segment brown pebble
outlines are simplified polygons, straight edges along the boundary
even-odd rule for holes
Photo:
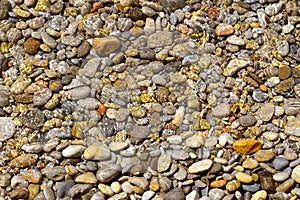
[[[210,187],[215,188],[220,188],[226,185],[227,181],[226,183],[226,180],[216,180],[210,183]]]
[[[33,55],[37,53],[40,47],[41,43],[41,42],[37,40],[32,37],[28,38],[24,43],[24,48],[26,53]]]
[[[282,80],[284,80],[290,77],[292,73],[290,68],[287,66],[282,66],[284,67],[280,67],[278,70],[278,77]]]

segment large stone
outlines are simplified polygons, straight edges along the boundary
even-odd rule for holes
[[[84,152],[84,158],[87,160],[95,160],[100,161],[105,160],[109,158],[111,153],[110,150],[107,145],[103,143],[99,143],[99,144],[90,145]]]
[[[188,168],[188,172],[191,173],[197,173],[205,171],[209,169],[211,168],[209,167],[211,167],[213,163],[212,161],[208,159],[204,159],[204,160],[199,161],[193,164]]]
[[[298,165],[293,169],[291,177],[298,183],[300,183],[300,165]]]
[[[33,166],[36,162],[38,158],[38,155],[36,154],[23,154],[17,157],[12,160],[11,165],[16,167],[23,168],[29,167]]]
[[[233,75],[238,71],[249,65],[251,63],[250,60],[246,59],[239,59],[235,58],[237,59],[232,59],[228,64],[224,70],[223,74],[226,76],[231,76]]]
[[[231,112],[230,108],[230,104],[226,103],[221,103],[223,104],[220,104],[213,109],[212,112],[213,116],[218,117],[224,117],[229,116]]]
[[[238,139],[240,140],[236,140],[233,144],[233,148],[238,152],[244,154],[251,154],[256,152],[261,149],[262,145],[258,140],[250,139]]]
[[[99,56],[104,57],[108,56],[112,53],[113,53],[118,50],[121,46],[121,44],[120,40],[115,37],[111,36],[107,36],[109,37],[99,38],[97,38],[93,39],[92,44],[93,47],[97,52]]]
[[[234,33],[234,29],[232,25],[228,24],[220,24],[216,27],[215,31],[217,36],[225,36],[230,35]]]

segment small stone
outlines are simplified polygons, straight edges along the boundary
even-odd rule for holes
[[[28,38],[24,43],[24,46],[25,52],[31,55],[35,55],[38,51],[40,47],[41,43],[41,42],[37,40],[32,37]]]
[[[14,136],[15,131],[15,127],[14,123],[12,119],[8,117],[0,117],[0,142],[3,142],[9,139]]]
[[[255,117],[251,115],[244,115],[246,116],[241,116],[238,120],[239,124],[244,127],[250,127],[255,125],[257,121]]]
[[[87,41],[83,41],[79,47],[78,48],[77,53],[78,57],[83,57],[87,56],[90,51],[90,45]]]
[[[213,188],[221,188],[225,186],[227,182],[228,181],[224,180],[220,179],[222,180],[216,180],[210,183],[210,187]]]
[[[23,168],[29,167],[35,165],[36,161],[37,163],[38,155],[36,154],[23,154],[15,158],[11,161],[11,165],[16,167]]]
[[[276,158],[272,161],[273,167],[277,170],[282,170],[288,166],[289,164],[289,162],[286,158],[282,157],[274,157]]]
[[[171,157],[167,152],[166,154],[163,150],[161,154],[161,155],[158,160],[158,164],[157,169],[158,172],[163,172],[167,170],[170,166],[172,159],[171,161]]]
[[[297,165],[293,170],[291,175],[292,179],[293,179],[298,183],[300,183],[300,165]]]
[[[250,192],[253,192],[251,193],[256,192],[260,189],[260,186],[256,183],[250,185],[246,184],[243,184],[242,186],[243,190]]]
[[[120,193],[122,188],[121,189],[121,184],[118,182],[113,182],[111,185],[111,189],[112,189],[114,193]]]
[[[91,184],[77,184],[75,185],[69,190],[67,194],[68,194],[68,196],[74,199],[76,198],[80,198],[81,196],[85,194],[90,190],[91,190],[92,186]]]
[[[99,56],[104,57],[108,56],[112,53],[118,50],[121,46],[121,42],[117,38],[112,36],[107,36],[109,37],[97,38],[93,39],[92,44],[93,47],[97,52]]]
[[[281,81],[280,83],[275,86],[275,92],[279,94],[290,91],[294,87],[295,83],[294,77],[293,79],[291,76],[291,78]]]
[[[33,98],[33,104],[36,106],[40,106],[44,105],[51,99],[52,95],[52,91],[48,88],[45,88],[41,90],[34,93]]]
[[[202,160],[192,164],[188,169],[188,172],[191,173],[197,173],[205,171],[209,169],[211,168],[209,167],[211,167],[213,163],[212,161],[208,159],[203,159],[205,160]]]
[[[267,93],[264,92],[259,89],[257,89],[253,91],[252,96],[255,101],[261,103],[266,102],[264,101],[268,100],[269,97]]]
[[[213,189],[211,189],[208,194],[210,199],[219,200],[220,200],[225,196],[225,192],[221,189],[215,188]]]
[[[229,116],[231,112],[230,108],[230,104],[226,103],[221,103],[223,104],[220,104],[213,109],[212,112],[213,116],[218,117],[224,117]]]
[[[264,138],[265,137],[268,141],[275,141],[279,138],[279,134],[275,132],[272,132],[268,131],[266,132],[265,132],[262,134]]]
[[[226,76],[231,76],[233,75],[238,71],[244,68],[249,65],[250,65],[251,62],[249,60],[245,59],[239,59],[235,58],[237,59],[232,59],[224,69],[223,75],[224,74]]]
[[[278,77],[282,80],[288,79],[292,74],[292,72],[290,68],[291,67],[285,66],[281,67],[278,69]]]
[[[104,184],[99,183],[101,184],[98,185],[98,189],[104,194],[108,196],[113,196],[114,193],[110,187]]]
[[[240,189],[241,183],[240,182],[236,180],[231,180],[233,181],[229,181],[226,185],[226,189],[231,192],[236,191],[239,187]]]
[[[128,182],[139,187],[143,190],[144,190],[144,191],[148,189],[149,185],[149,182],[143,177],[129,177]]]
[[[13,199],[26,199],[28,197],[29,193],[28,189],[26,188],[18,188],[14,190],[13,190],[10,195],[10,198]]]
[[[245,173],[241,172],[237,172],[235,175],[236,179],[242,183],[248,184],[252,183],[253,179],[251,176]]]
[[[246,44],[244,40],[241,38],[237,36],[233,35],[231,36],[230,36],[225,40],[229,43],[235,45],[242,46]]]
[[[40,182],[42,179],[42,173],[41,175],[40,171],[34,169],[30,169],[26,171],[24,171],[23,175],[22,173],[23,178],[32,183],[40,183]]]
[[[159,0],[160,3],[162,7],[170,11],[173,11],[177,9],[183,8],[186,4],[184,0]]]
[[[286,114],[289,115],[295,115],[299,112],[300,108],[300,99],[292,98],[288,98],[290,99],[285,99],[284,104],[284,109]]]
[[[42,32],[41,35],[43,42],[51,48],[55,48],[57,45],[56,41],[49,35],[45,32]]]
[[[145,192],[144,193],[142,196],[142,200],[148,200],[152,199],[152,198],[155,194],[155,192],[150,190],[149,190]]]
[[[153,9],[146,6],[143,6],[142,10],[143,14],[145,14],[147,16],[151,17],[155,15],[156,13]]]
[[[188,147],[193,148],[198,148],[202,146],[204,142],[204,138],[198,135],[194,135],[192,136],[188,138],[187,138],[185,142]]]
[[[85,173],[80,175],[76,177],[75,182],[81,183],[94,184],[98,182],[98,181],[95,175],[91,172],[87,172]]]
[[[267,122],[271,120],[274,114],[275,108],[274,104],[272,103],[266,103],[262,105],[260,109],[259,114],[260,118],[265,122]]]
[[[255,160],[251,158],[247,158],[242,164],[243,167],[247,169],[254,169],[258,167],[258,162]]]
[[[275,181],[274,181],[271,173],[266,171],[262,171],[258,173],[260,180],[260,182],[261,188],[265,190],[270,193],[274,193],[275,191],[276,184]]]
[[[82,69],[80,69],[78,73],[85,76],[90,77],[94,77],[95,74],[101,61],[100,58],[95,57],[95,58],[90,59],[84,66]]]
[[[80,157],[86,148],[87,147],[85,147],[81,145],[71,145],[69,146],[62,151],[62,155],[67,158],[73,158]]]
[[[259,190],[261,191],[256,191],[258,192],[254,193],[251,199],[252,200],[266,200],[267,198],[267,192],[264,190]]]
[[[100,143],[98,144],[90,145],[84,152],[84,158],[87,160],[96,160],[100,161],[108,159],[110,157],[111,153],[108,147],[104,143]]]
[[[0,174],[0,186],[2,187],[6,187],[10,185],[10,183],[11,175],[9,174]]]
[[[177,187],[173,189],[166,194],[164,198],[166,200],[175,200],[173,199],[180,200],[184,200],[186,199],[184,193],[182,189],[178,187]]]
[[[275,155],[275,153],[271,150],[261,150],[257,151],[254,155],[254,159],[258,161],[259,162],[266,162],[271,160],[274,159]]]
[[[279,172],[273,175],[273,179],[278,182],[282,182],[288,179],[289,178],[289,174],[286,172]]]
[[[244,154],[251,154],[256,152],[260,150],[262,146],[262,145],[258,140],[250,139],[239,139],[233,143],[233,148],[238,152]]]
[[[216,27],[215,31],[217,36],[225,36],[230,35],[234,33],[234,29],[232,25],[228,24],[220,24]]]
[[[2,20],[6,19],[9,11],[11,7],[11,5],[9,1],[7,0],[1,0],[0,3],[0,20]]]
[[[120,165],[114,164],[109,164],[111,165],[104,166],[98,169],[96,176],[99,181],[105,183],[109,182],[115,178],[121,171],[121,169]]]

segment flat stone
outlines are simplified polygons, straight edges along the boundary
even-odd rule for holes
[[[0,142],[3,142],[9,139],[14,136],[15,131],[15,127],[14,123],[12,119],[8,117],[0,117]]]
[[[188,147],[193,148],[198,148],[202,146],[204,142],[204,138],[198,135],[194,135],[192,136],[188,138],[187,138],[185,142]]]
[[[84,173],[76,177],[75,182],[80,183],[94,184],[98,182],[98,181],[95,175],[91,172],[88,172]]]
[[[292,73],[291,69],[287,66],[283,66],[282,68],[281,66],[278,70],[278,77],[282,80],[288,79],[292,74]]]
[[[112,53],[116,52],[121,46],[121,44],[120,40],[115,37],[111,36],[106,36],[108,37],[98,38],[93,39],[92,43],[92,47],[96,50],[99,56],[104,57],[108,56]]]
[[[276,170],[280,170],[279,171],[284,169],[284,168],[288,167],[289,163],[289,162],[286,158],[282,157],[275,157],[273,161],[272,162],[273,166]]]
[[[147,41],[147,44],[148,48],[153,48],[169,46],[173,43],[173,33],[168,31],[158,31],[150,35]]]
[[[40,171],[34,169],[31,169],[24,171],[23,175],[22,173],[23,178],[32,183],[40,183],[40,182],[42,179],[42,175]]]
[[[129,177],[128,182],[139,187],[143,190],[144,190],[144,191],[148,189],[149,185],[149,182],[143,177]]]
[[[80,157],[86,148],[87,147],[85,147],[81,145],[71,145],[69,146],[62,151],[62,155],[67,158],[73,158]]]
[[[265,190],[270,193],[274,193],[275,191],[276,184],[273,178],[271,173],[266,171],[262,171],[258,173],[260,180],[260,184],[261,188]]]
[[[65,180],[67,181],[63,182],[60,184],[59,185],[57,189],[57,196],[61,198],[66,197],[68,193],[68,192],[75,184],[76,183],[72,180]]]
[[[244,68],[250,64],[251,62],[249,60],[243,59],[239,59],[235,58],[235,59],[230,60],[228,64],[225,68],[223,74],[226,76],[231,76],[235,74],[236,72]]]
[[[273,175],[273,179],[278,182],[282,182],[288,179],[289,178],[289,174],[286,172],[279,172]]]
[[[99,143],[99,144],[90,145],[84,152],[84,158],[87,160],[95,160],[100,161],[105,160],[109,158],[111,154],[110,150],[107,146],[107,145],[103,143]]]
[[[235,35],[231,35],[233,36],[230,36],[225,40],[229,43],[235,45],[242,46],[246,44],[244,40],[242,38]]]
[[[99,169],[97,172],[96,176],[99,181],[105,183],[109,182],[115,178],[121,171],[121,169],[120,165],[116,164],[109,164],[111,165],[107,165],[100,168]]]
[[[288,115],[295,115],[299,112],[300,108],[300,99],[292,98],[288,98],[290,99],[285,99],[284,104],[285,113]]]
[[[230,35],[234,33],[234,29],[232,25],[228,24],[220,24],[216,27],[215,31],[217,36],[225,36]]]
[[[251,154],[256,152],[260,150],[262,146],[262,145],[258,140],[250,139],[238,139],[240,140],[236,140],[233,144],[233,147],[236,151],[241,153],[244,154]]]
[[[208,159],[203,159],[205,160],[202,160],[192,164],[188,169],[188,172],[191,173],[197,173],[205,171],[209,169],[211,168],[209,167],[211,167],[213,163],[212,161]]]
[[[81,196],[85,194],[90,190],[92,189],[92,185],[90,184],[77,184],[75,185],[69,190],[67,194],[68,194],[68,196],[74,199],[76,198],[80,198]]]
[[[297,165],[293,170],[291,175],[292,179],[293,179],[298,183],[300,183],[300,165]]]
[[[29,167],[35,165],[35,163],[36,163],[38,159],[38,155],[36,154],[23,154],[15,158],[11,161],[11,165],[16,167],[23,168]]]
[[[279,134],[275,132],[268,131],[266,132],[265,132],[261,135],[264,137],[269,141],[275,141],[279,138]]]
[[[272,103],[265,103],[267,104],[263,104],[260,109],[259,111],[259,115],[261,119],[265,122],[267,122],[271,120],[274,114],[275,108],[274,104]]]
[[[271,160],[274,159],[275,155],[275,153],[273,151],[269,150],[261,150],[257,151],[254,155],[254,159],[258,161],[259,162],[266,162]]]
[[[247,158],[242,164],[243,167],[247,169],[254,169],[258,167],[258,162],[255,160],[251,158]]]
[[[224,117],[229,116],[231,112],[230,108],[230,104],[226,103],[221,103],[223,104],[220,104],[213,109],[212,112],[213,116],[218,117]]]
[[[244,115],[246,116],[241,116],[238,120],[239,124],[244,127],[250,127],[255,125],[257,121],[255,117],[251,115]]]
[[[91,59],[84,65],[85,66],[81,69],[80,69],[78,73],[81,75],[83,75],[89,77],[94,77],[95,74],[101,62],[101,59],[96,57]]]
[[[114,193],[110,187],[104,184],[99,183],[101,184],[98,185],[98,189],[105,195],[109,196],[113,196],[114,194]]]

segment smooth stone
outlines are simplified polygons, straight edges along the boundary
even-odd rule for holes
[[[151,48],[163,47],[171,45],[173,42],[173,33],[168,31],[158,31],[150,35],[147,41],[147,45],[150,49]]]
[[[108,56],[112,53],[116,51],[121,47],[121,43],[120,40],[115,37],[111,36],[106,36],[108,37],[98,38],[93,39],[92,43],[92,47],[96,50],[99,56],[104,57]]]
[[[290,179],[287,180],[282,183],[276,187],[276,191],[279,192],[286,192],[290,190],[292,190],[290,189],[294,186],[295,182],[294,180],[290,178]]]
[[[275,141],[279,138],[279,134],[275,132],[268,131],[266,132],[265,132],[261,135],[264,137],[269,141]]]
[[[83,154],[85,159],[88,160],[95,160],[100,161],[105,160],[109,158],[111,154],[109,147],[107,147],[107,145],[103,143],[98,143],[100,144],[94,144],[87,147],[89,148],[86,148]]]
[[[292,74],[292,72],[290,68],[291,67],[285,66],[283,66],[279,68],[278,71],[278,77],[282,80],[288,79]]]
[[[249,175],[245,173],[241,172],[237,172],[235,175],[236,179],[240,182],[242,183],[249,184],[253,182],[253,180],[252,176]]]
[[[239,124],[244,127],[250,127],[255,125],[257,121],[257,120],[254,116],[250,115],[244,115],[246,116],[241,116],[238,120]]]
[[[256,194],[255,192],[251,198],[251,200],[266,200],[267,198],[267,192],[264,190],[259,190],[261,191],[257,191]]]
[[[289,174],[285,172],[279,172],[273,175],[273,179],[278,182],[282,182],[288,179],[289,178]]]
[[[295,180],[297,183],[300,183],[300,165],[297,165],[292,171],[291,178]]]
[[[229,43],[235,45],[242,46],[246,44],[244,40],[242,38],[235,35],[231,35],[233,36],[230,36],[225,40]]]
[[[60,184],[59,185],[57,188],[57,193],[58,197],[63,198],[64,196],[65,198],[68,192],[75,184],[76,183],[72,180],[68,180],[64,182],[63,182]]]
[[[192,164],[188,169],[188,172],[191,173],[197,173],[205,171],[209,169],[211,168],[209,167],[211,167],[213,163],[212,161],[208,159],[203,159],[205,160],[202,160]]]
[[[18,188],[14,190],[10,193],[10,199],[26,199],[28,197],[29,193],[28,189],[26,188]]]
[[[91,59],[84,65],[85,66],[81,69],[80,69],[78,73],[81,75],[83,75],[89,77],[94,77],[95,73],[96,73],[99,66],[101,62],[101,59],[96,57]]]
[[[252,139],[238,139],[240,140],[236,140],[233,144],[233,148],[238,152],[244,154],[251,154],[256,152],[260,150],[262,146],[262,143],[261,145],[260,141]]]
[[[113,182],[110,186],[114,193],[120,193],[122,189],[121,186],[122,185],[118,182]]]
[[[8,117],[0,117],[0,142],[3,142],[9,139],[14,136],[15,131],[15,127],[14,123],[12,119]]]
[[[245,191],[252,192],[257,192],[260,188],[258,184],[256,183],[255,183],[251,185],[242,185],[242,187]]]
[[[230,35],[234,33],[234,29],[232,25],[228,24],[220,24],[216,27],[215,32],[217,36],[225,36]]]
[[[120,151],[126,149],[129,145],[129,143],[125,142],[112,142],[109,144],[109,148],[110,150],[115,152],[116,151]]]
[[[159,157],[158,162],[157,171],[159,172],[163,172],[167,170],[170,166],[172,160],[171,159],[171,155],[170,157],[169,153],[162,152],[161,156]]]
[[[186,200],[199,200],[200,196],[198,192],[195,190],[191,191],[186,197]]]
[[[113,196],[114,194],[113,190],[108,186],[104,184],[99,183],[101,184],[98,185],[98,189],[105,195],[109,196]]]
[[[62,155],[67,158],[73,158],[80,157],[86,148],[87,147],[85,147],[81,145],[71,145],[69,146],[62,151]]]
[[[225,68],[223,74],[226,76],[232,76],[238,71],[242,69],[251,64],[252,63],[248,60],[243,59],[239,59],[235,58],[235,59],[230,60],[226,67]]]
[[[74,199],[75,198],[79,198],[84,194],[85,194],[90,190],[92,189],[92,185],[90,184],[76,184],[71,188],[70,189],[67,194],[68,196]]]
[[[271,150],[261,150],[257,151],[254,155],[254,159],[258,161],[259,162],[267,162],[271,160],[275,157],[275,153]]]
[[[265,103],[267,104],[263,104],[260,109],[259,114],[260,118],[265,122],[267,122],[271,120],[274,114],[275,108],[274,104],[272,103]]]
[[[9,186],[10,182],[11,176],[10,174],[0,174],[0,185],[1,187],[5,187]]]
[[[142,200],[148,200],[152,199],[152,198],[155,194],[155,192],[150,190],[149,190],[145,192],[144,193],[142,196]]]
[[[165,195],[164,200],[175,200],[173,199],[179,200],[183,200],[187,199],[185,197],[185,195],[182,189],[178,187],[175,188],[170,191]]]
[[[289,162],[286,158],[282,157],[275,157],[273,161],[272,162],[273,166],[276,170],[280,170],[279,171],[284,169],[284,168],[288,167],[289,163]]]
[[[224,180],[220,179],[222,180],[215,180],[210,183],[210,187],[213,188],[221,188],[225,186],[227,182],[228,181]]]
[[[251,158],[247,158],[242,164],[243,167],[247,169],[254,169],[258,167],[258,162],[255,160]]]
[[[213,116],[218,117],[224,117],[229,116],[231,112],[230,108],[230,104],[226,103],[221,103],[223,104],[220,104],[213,109],[212,112]]]
[[[75,182],[80,183],[94,184],[98,182],[98,181],[95,175],[91,172],[88,172],[84,173],[76,177]]]
[[[149,185],[149,182],[143,177],[129,177],[128,182],[139,187],[143,190],[144,190],[144,191],[148,189]]]
[[[266,102],[264,101],[268,100],[269,97],[267,93],[264,92],[259,89],[257,89],[253,91],[252,96],[255,101],[261,103]]]
[[[105,183],[110,182],[112,180],[120,173],[122,169],[121,169],[120,165],[116,164],[109,164],[111,165],[104,166],[98,169],[96,176],[99,181]]]
[[[225,195],[225,193],[222,189],[216,188],[212,189],[211,189],[208,194],[209,198],[212,199],[217,200],[221,200]]]

